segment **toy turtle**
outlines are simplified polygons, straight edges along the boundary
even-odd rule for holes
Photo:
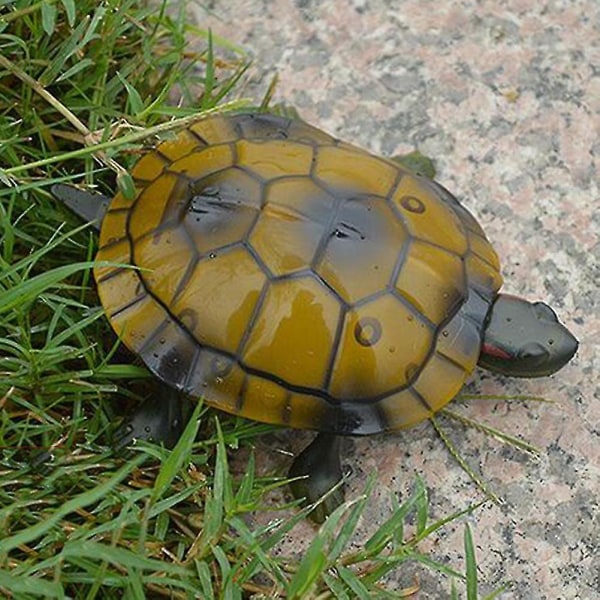
[[[409,427],[440,411],[458,392],[477,364],[503,374],[527,377],[547,376],[567,364],[579,345],[548,305],[497,293],[502,283],[497,255],[473,216],[441,185],[396,163],[340,141],[302,121],[267,114],[249,113],[207,118],[191,126],[142,157],[131,172],[137,189],[133,199],[118,193],[112,201],[59,184],[52,192],[85,218],[100,220],[99,264],[94,271],[101,302],[117,335],[174,394],[160,396],[133,416],[121,441],[142,437],[173,443],[181,427],[181,412],[175,396],[202,397],[211,406],[249,419],[320,432],[313,443],[297,457],[289,474],[309,476],[294,491],[313,502],[340,480],[339,436],[369,434]]]

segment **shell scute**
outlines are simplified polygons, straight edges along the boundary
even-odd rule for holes
[[[315,264],[315,270],[339,295],[346,303],[353,303],[386,289],[390,282],[403,247],[408,238],[406,231],[385,201],[380,198],[367,197],[359,199],[350,199],[340,204],[328,229],[324,234],[324,241]],[[360,275],[355,271],[360,264]]]
[[[459,256],[444,249],[418,240],[414,240],[407,251],[401,269],[395,282],[395,289],[422,314],[437,326],[446,321],[457,309],[464,300],[468,292],[465,269],[463,262]]]
[[[422,178],[411,175],[405,175],[399,182],[390,199],[398,214],[412,236],[422,240],[439,246],[459,256],[464,255],[468,248],[467,234],[464,227],[456,213],[450,205],[440,201],[439,197]]]
[[[316,389],[323,389],[327,377],[340,317],[341,308],[337,300],[326,287],[315,278],[308,276],[282,279],[270,283],[269,288],[262,301],[260,309],[252,325],[242,353],[242,362],[251,369],[269,373],[276,379],[285,381],[291,386]],[[306,335],[309,326],[311,335]],[[273,327],[273,322],[278,323],[277,327]]]
[[[267,279],[260,267],[243,246],[237,246],[213,256],[207,256],[197,262],[188,274],[171,306],[172,312],[180,318],[186,328],[199,345],[216,349],[235,355],[259,300],[264,285]]]
[[[312,167],[314,150],[312,146],[296,142],[290,142],[286,140],[271,140],[267,142],[256,142],[243,139],[236,142],[235,149],[238,162],[246,169],[264,181],[269,181],[279,177],[296,176],[308,176]]]
[[[411,308],[392,294],[385,294],[346,312],[342,334],[337,349],[329,390],[332,396],[339,398],[357,398],[367,401],[408,386],[416,376],[431,350],[434,337],[431,327]],[[402,342],[409,339],[409,343]]]
[[[262,196],[262,185],[247,174],[235,168],[230,168],[202,179],[194,185],[178,219],[191,237],[195,246],[202,255],[239,242],[246,238],[259,215]]]
[[[398,166],[390,162],[386,161],[354,148],[343,147],[339,146],[323,146],[318,148],[316,154],[316,162],[313,172],[314,177],[327,189],[336,194],[350,198],[362,195],[378,195],[386,198],[400,175]]]

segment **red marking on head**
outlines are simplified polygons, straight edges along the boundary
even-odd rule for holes
[[[496,357],[505,360],[510,360],[513,358],[511,355],[500,348],[492,345],[488,343],[484,343],[482,347],[482,353],[487,354],[485,355]]]

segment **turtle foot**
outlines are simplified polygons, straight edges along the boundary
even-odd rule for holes
[[[137,409],[117,430],[114,435],[113,445],[118,452],[138,440],[143,440],[161,443],[167,448],[171,448],[175,445],[184,429],[190,414],[186,401],[179,392],[163,384],[157,393],[140,405]]]
[[[306,449],[296,457],[289,471],[289,478],[303,477],[289,485],[295,498],[302,499],[304,505],[315,503],[339,484],[343,477],[340,459],[340,453],[341,437],[321,432]],[[343,485],[340,485],[323,500],[310,514],[310,518],[317,523],[322,523],[328,515],[344,501],[344,494]]]

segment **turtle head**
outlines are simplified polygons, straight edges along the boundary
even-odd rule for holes
[[[490,370],[515,377],[536,377],[549,375],[559,370],[573,357],[578,347],[578,341],[558,319],[553,309],[543,302],[530,302],[520,298],[502,294],[497,297],[492,307],[487,325],[484,331],[482,348],[479,360],[479,365]]]

